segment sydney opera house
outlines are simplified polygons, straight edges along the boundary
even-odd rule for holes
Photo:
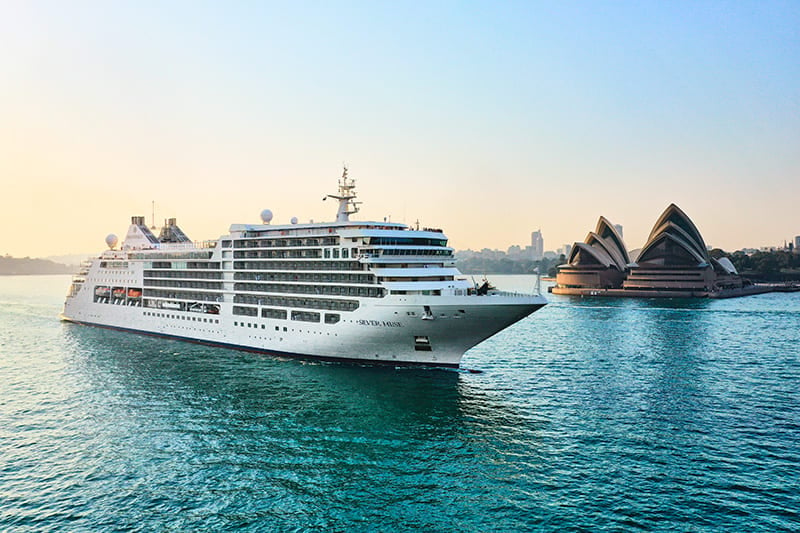
[[[556,285],[551,291],[556,294],[583,294],[617,296],[630,296],[703,297],[743,288],[743,281],[728,258],[716,259],[710,256],[702,236],[687,215],[672,203],[657,220],[645,244],[634,260],[629,256],[622,238],[609,221],[601,216],[595,230],[589,233],[584,242],[574,244],[567,263],[558,267]]]
[[[622,238],[611,223],[606,218],[601,216],[597,224],[595,231],[588,234],[584,242],[573,244],[567,264],[558,267],[557,278],[557,286],[567,288],[602,288],[607,289],[620,288],[625,279],[628,270],[628,266],[631,262]]]

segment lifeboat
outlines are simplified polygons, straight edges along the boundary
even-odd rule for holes
[[[95,289],[95,295],[101,297],[108,297],[110,293],[110,287],[106,286],[97,286]]]

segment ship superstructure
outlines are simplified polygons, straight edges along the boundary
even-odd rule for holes
[[[337,194],[327,196],[338,201],[336,222],[271,225],[272,212],[262,211],[262,224],[232,224],[229,233],[212,242],[193,243],[178,226],[175,219],[168,219],[157,237],[145,223],[144,217],[134,217],[120,249],[114,235],[107,237],[108,250],[82,265],[69,290],[61,318],[71,322],[164,336],[279,355],[398,364],[458,366],[465,351],[546,304],[541,294],[517,294],[490,290],[487,283],[479,288],[461,276],[446,236],[439,228],[412,228],[400,223],[350,221],[350,216],[358,211],[354,182],[344,170]]]

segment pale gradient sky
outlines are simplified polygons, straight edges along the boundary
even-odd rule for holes
[[[696,222],[707,243],[727,249],[778,244],[800,233],[800,2],[741,1],[521,2],[336,2],[60,1],[6,0],[0,2],[0,254],[40,256],[101,250],[106,233],[124,234],[131,214],[150,215],[151,200],[156,200],[158,221],[174,215],[192,239],[217,238],[234,222],[257,222],[261,208],[272,208],[276,222],[332,220],[335,206],[320,199],[334,190],[343,160],[348,163],[364,204],[358,218],[412,222],[444,228],[456,249],[528,245],[531,231],[541,227],[547,250],[584,238],[601,214],[624,227],[628,248],[640,248],[660,212],[674,201]]]

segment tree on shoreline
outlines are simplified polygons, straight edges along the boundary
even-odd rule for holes
[[[475,275],[492,274],[533,274],[538,271],[541,275],[555,277],[557,266],[566,262],[566,257],[562,254],[557,258],[544,258],[540,260],[518,259],[513,259],[508,257],[496,258],[497,259],[475,256],[458,260],[458,267],[461,272],[465,274]]]
[[[748,255],[740,251],[729,253],[715,247],[709,254],[716,259],[728,257],[741,275],[754,281],[774,282],[785,281],[800,281],[800,255],[786,250],[761,251]],[[458,259],[458,268],[462,273],[472,275],[495,274],[533,274],[536,270],[543,275],[555,277],[557,266],[566,263],[566,257],[562,254],[559,258],[543,259],[536,261],[525,259],[513,259],[507,256],[498,258],[483,257],[479,255]]]
[[[720,249],[713,249],[710,253],[713,258],[728,257],[741,275],[756,281],[800,281],[800,256],[787,250],[759,251],[749,255],[740,251],[729,254]]]

